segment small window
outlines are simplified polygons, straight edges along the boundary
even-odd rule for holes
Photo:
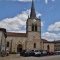
[[[36,43],[34,43],[34,48],[36,48]]]
[[[50,48],[50,46],[48,44],[47,47],[48,51]]]
[[[37,23],[35,26],[35,31],[37,31]]]
[[[9,42],[7,42],[7,47],[9,47]]]
[[[34,25],[32,23],[32,31],[34,31]]]

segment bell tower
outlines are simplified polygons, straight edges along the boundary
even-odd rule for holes
[[[30,14],[30,18],[29,16],[26,23],[27,28],[26,26],[26,31],[28,36],[27,41],[27,49],[34,50],[35,49],[40,50],[41,48],[41,19],[37,18],[36,15],[34,4],[34,1],[32,0],[31,10]]]

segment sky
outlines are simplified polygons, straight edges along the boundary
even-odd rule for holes
[[[29,14],[30,16],[31,2],[33,0],[0,0],[0,28],[6,28],[7,32],[12,32],[25,33],[26,31],[26,21],[28,17]],[[34,0],[34,3],[37,17],[39,18],[40,16],[41,20],[41,38],[46,39],[51,41],[54,40],[60,40],[60,0]]]

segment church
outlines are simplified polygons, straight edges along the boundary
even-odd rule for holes
[[[54,51],[54,42],[46,41],[48,40],[41,39],[41,19],[36,17],[36,13],[34,5],[34,1],[32,0],[31,10],[30,15],[29,17],[28,15],[28,18],[26,22],[26,33],[22,33],[10,32],[6,32],[7,37],[6,40],[6,48],[10,49],[9,50],[9,52],[16,52],[16,53],[21,51],[24,50],[47,50]]]
[[[32,3],[31,7],[30,18],[29,16],[26,22],[26,33],[19,33],[7,32],[7,45],[9,48],[10,51],[12,48],[12,51],[18,52],[22,50],[34,50],[35,49],[40,50],[42,46],[40,45],[42,44],[41,37],[41,19],[37,18],[36,15],[34,4],[33,0]]]

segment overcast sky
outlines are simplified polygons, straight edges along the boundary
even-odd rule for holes
[[[31,4],[31,0],[0,0],[0,28],[6,28],[7,31],[12,32],[16,32],[25,33],[26,31],[26,21],[28,17],[28,16],[30,13]],[[34,0],[34,3],[37,17],[41,16],[41,30],[42,34],[41,37],[48,40],[60,40],[60,0]]]

